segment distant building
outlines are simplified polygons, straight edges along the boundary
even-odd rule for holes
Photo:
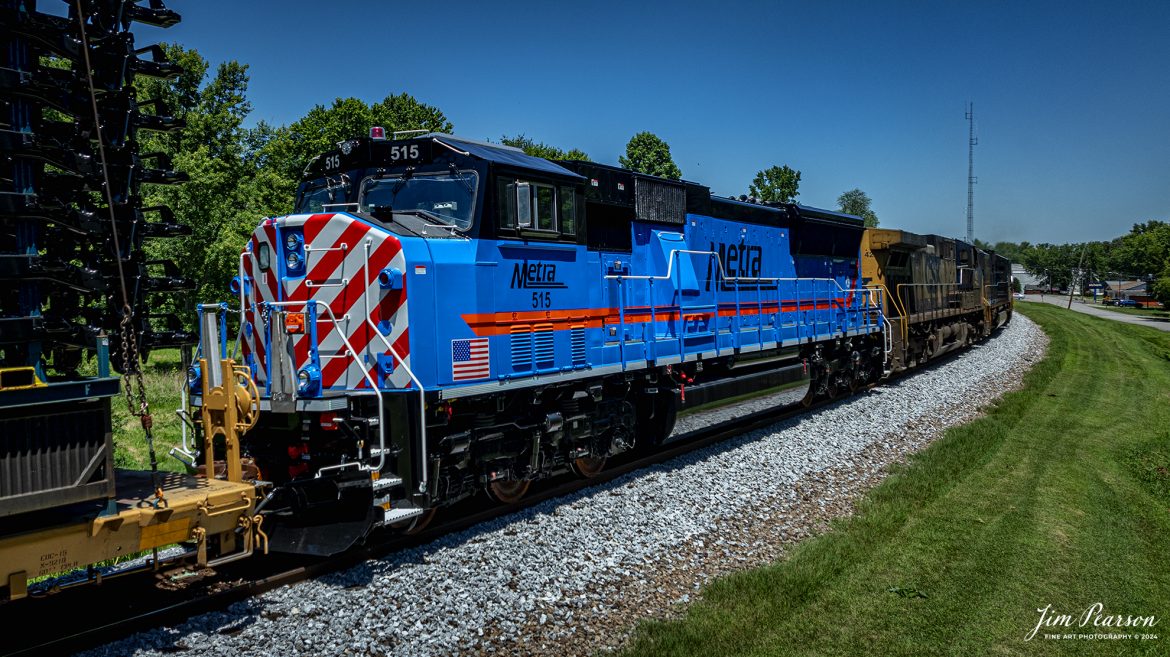
[[[1046,285],[1042,278],[1029,273],[1027,269],[1021,264],[1013,263],[1011,266],[1011,273],[1013,278],[1019,282],[1021,291],[1026,294],[1030,293],[1037,294],[1047,291]]]
[[[1156,303],[1153,298],[1150,282],[1142,280],[1129,280],[1113,281],[1103,280],[1105,295],[1110,299],[1131,300],[1143,306]]]

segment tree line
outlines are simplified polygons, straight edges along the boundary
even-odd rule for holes
[[[328,106],[318,104],[291,124],[277,126],[261,120],[250,128],[244,125],[253,108],[247,96],[249,79],[247,65],[231,60],[213,69],[197,51],[173,44],[165,46],[169,58],[182,66],[183,74],[173,81],[138,77],[138,99],[159,98],[166,113],[185,120],[186,129],[173,133],[142,133],[142,152],[160,152],[170,157],[175,169],[189,173],[190,183],[174,186],[151,186],[144,193],[144,206],[164,204],[172,208],[178,221],[192,228],[192,236],[146,245],[151,252],[179,263],[184,275],[194,281],[195,289],[162,302],[161,310],[177,312],[181,318],[195,302],[225,297],[226,285],[237,272],[239,253],[260,218],[292,212],[296,185],[311,159],[336,147],[337,142],[367,134],[371,126],[382,126],[388,133],[415,130],[453,133],[455,125],[439,108],[420,102],[407,93],[391,94],[372,104],[356,98],[336,98]],[[683,174],[672,158],[669,145],[651,132],[639,132],[630,139],[618,164],[637,171],[678,180]],[[799,193],[801,173],[784,164],[759,171],[746,190],[753,200],[768,202],[794,202]],[[522,135],[502,136],[499,142],[546,159],[589,159],[588,153],[576,148],[565,150]],[[865,218],[866,225],[878,225],[869,197],[858,188],[843,193],[838,200],[839,210]]]
[[[1123,280],[1145,280],[1150,282],[1154,297],[1164,303],[1170,303],[1170,223],[1154,220],[1133,225],[1129,233],[1110,240],[1063,244],[998,242],[990,244],[976,240],[977,246],[990,249],[1024,266],[1030,274],[1039,278],[1042,286],[1086,292],[1089,283]]]

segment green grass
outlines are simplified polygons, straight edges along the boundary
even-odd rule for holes
[[[799,545],[785,562],[716,581],[680,621],[643,623],[638,629],[627,655],[1026,655],[1170,654],[1170,344],[1170,335],[1150,328],[1117,323],[1038,303],[1021,308],[1052,337],[1048,356],[1027,375],[1024,389],[1007,395],[983,418],[952,430],[869,493],[852,518],[834,523],[833,531]],[[1159,625],[1142,631],[1159,635],[1151,641],[1023,640],[1040,619],[1037,609],[1047,606],[1075,617],[1097,601],[1111,614],[1155,615]],[[1093,632],[1091,628],[1070,627],[1066,632]]]
[[[179,352],[176,348],[152,351],[149,360],[143,364],[144,381],[148,403],[153,420],[153,437],[160,470],[183,471],[184,467],[178,460],[167,455],[171,447],[181,444],[181,422],[174,411],[181,407],[183,389],[186,384],[186,370],[181,367]],[[117,467],[131,469],[149,469],[149,455],[144,433],[138,418],[129,412],[124,393],[112,399],[113,421],[115,448],[115,463]]]

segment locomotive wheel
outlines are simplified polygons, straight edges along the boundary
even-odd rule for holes
[[[595,477],[602,472],[605,466],[607,459],[606,457],[581,457],[573,460],[571,467],[576,474],[581,477],[586,479]]]
[[[818,386],[815,380],[810,385],[810,386],[804,397],[802,398],[800,403],[803,408],[810,408],[817,397],[817,390]]]
[[[531,480],[502,480],[489,483],[485,488],[490,498],[502,504],[514,504],[520,501],[528,490],[531,484]]]
[[[651,448],[659,446],[671,435],[676,424],[678,409],[677,393],[665,391],[653,396],[651,403],[639,405],[637,410],[636,427],[636,448]],[[603,457],[601,467],[605,466]]]
[[[830,400],[834,400],[838,398],[839,387],[837,382],[835,379],[831,379],[826,386],[826,398]]]
[[[389,525],[404,535],[411,535],[416,534],[424,530],[431,522],[435,516],[437,511],[437,507],[425,510],[422,514],[411,519]]]

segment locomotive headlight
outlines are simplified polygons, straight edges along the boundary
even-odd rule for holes
[[[289,270],[299,270],[303,261],[301,257],[297,252],[292,252],[287,255],[286,262],[286,268]]]
[[[286,238],[286,248],[290,251],[296,251],[299,247],[301,243],[301,236],[295,233],[290,233]]]
[[[320,386],[320,369],[315,365],[308,365],[297,372],[297,386],[298,394],[307,395],[317,392]]]

